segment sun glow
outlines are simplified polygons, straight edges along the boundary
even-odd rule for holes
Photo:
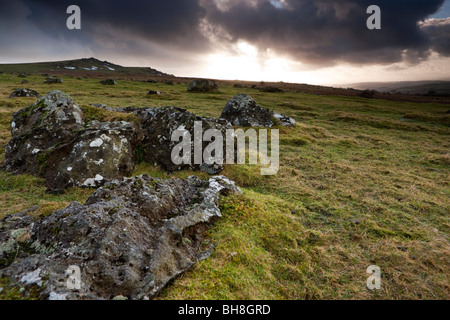
[[[316,81],[315,77],[305,72],[293,71],[293,62],[287,59],[276,56],[272,51],[268,50],[264,52],[260,52],[257,48],[246,42],[240,41],[233,48],[233,50],[219,52],[208,55],[205,60],[205,66],[203,71],[203,75],[210,78],[231,79],[257,81],[275,81],[298,82],[309,82]]]

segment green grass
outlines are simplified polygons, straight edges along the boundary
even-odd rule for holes
[[[187,93],[185,85],[150,84],[120,80],[117,86],[103,86],[95,79],[80,80],[65,78],[63,84],[45,85],[43,76],[30,76],[27,86],[43,94],[54,89],[60,89],[71,95],[84,109],[89,117],[110,120],[121,116],[89,109],[90,103],[102,103],[111,107],[178,106],[202,116],[218,117],[229,98],[241,92],[249,94],[262,106],[295,117],[299,125],[294,128],[280,128],[281,148],[280,171],[276,177],[262,177],[257,166],[227,166],[223,173],[240,184],[245,195],[225,197],[221,205],[224,216],[209,232],[209,240],[216,245],[212,256],[178,278],[160,294],[160,299],[450,299],[449,279],[450,259],[449,252],[450,172],[449,105],[408,103],[337,96],[328,96],[289,92],[282,94],[263,93],[249,88],[220,87],[218,92],[203,94]],[[37,205],[41,206],[36,216],[44,216],[72,201],[84,202],[92,190],[72,189],[61,195],[47,195],[41,179],[0,172],[0,217]],[[0,78],[0,163],[4,158],[4,147],[10,138],[9,125],[11,114],[36,100],[25,98],[9,100],[8,95],[20,85],[21,78],[4,73]],[[374,264],[380,267],[383,275],[382,290],[373,293],[366,288],[367,267]],[[135,175],[146,173],[160,178],[187,177],[193,172],[167,173],[146,163],[137,165]],[[146,96],[148,90],[163,91],[163,96]]]

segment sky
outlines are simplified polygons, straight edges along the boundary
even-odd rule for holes
[[[113,1],[109,0],[0,0],[0,63],[15,63],[66,60],[93,57],[126,66],[145,66],[179,76],[237,80],[278,81],[327,85],[342,85],[360,82],[375,82],[450,79],[450,0],[146,0]],[[67,7],[74,4],[81,8],[81,30],[70,30],[66,27]],[[381,10],[381,30],[369,30],[365,24],[370,15],[366,12],[369,5],[378,5]]]

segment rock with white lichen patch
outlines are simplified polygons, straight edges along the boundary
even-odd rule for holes
[[[141,138],[139,126],[133,123],[121,122],[109,122],[101,123],[95,121],[85,124],[82,110],[71,97],[60,91],[52,91],[32,105],[13,114],[11,124],[11,130],[12,138],[6,148],[5,153],[4,169],[15,174],[21,174],[26,173],[45,178],[47,187],[52,190],[58,190],[73,186],[83,186],[96,187],[104,183],[109,179],[116,179],[131,174],[134,169],[135,159],[135,149]]]
[[[205,239],[205,234],[213,222],[222,216],[219,207],[220,197],[228,193],[241,193],[234,183],[222,175],[203,181],[194,176],[184,179],[160,180],[146,175],[117,181],[112,181],[96,191],[84,205],[76,202],[63,209],[55,212],[41,220],[35,221],[25,214],[10,215],[0,221],[0,243],[11,242],[11,248],[0,253],[0,278],[10,279],[11,284],[24,288],[24,295],[33,290],[39,299],[63,300],[80,299],[110,299],[121,297],[128,299],[151,299],[173,279],[192,267],[198,261],[207,258],[213,248]],[[70,290],[67,285],[67,270],[69,266],[77,266],[80,271],[80,290]],[[17,235],[25,232],[30,234],[19,247]]]
[[[181,170],[189,170],[202,171],[211,175],[218,174],[223,171],[223,165],[196,164],[192,159],[191,164],[184,164],[178,165],[173,163],[171,155],[173,148],[180,142],[172,141],[172,133],[178,129],[182,128],[188,131],[194,138],[194,126],[195,122],[201,122],[203,133],[210,129],[216,129],[220,131],[225,138],[226,130],[231,128],[230,123],[225,120],[198,116],[184,109],[170,106],[161,108],[147,108],[137,109],[135,112],[141,120],[141,125],[144,132],[144,138],[142,143],[143,157],[146,162],[159,165],[169,172]],[[191,145],[192,151],[191,153],[194,158],[194,142],[192,141]],[[207,147],[208,143],[204,141],[202,151]]]
[[[112,179],[119,179],[125,176],[131,175],[135,166],[135,149],[141,138],[140,132],[138,127],[135,123],[121,122],[102,122],[93,121],[87,125],[86,129],[79,131],[72,142],[58,148],[53,152],[48,155],[44,175],[48,185],[53,189],[63,189],[71,186],[94,187],[98,187]]]
[[[18,88],[18,89],[11,93],[12,94],[8,97],[10,98],[29,97],[41,98],[41,96],[37,91],[30,89]],[[26,82],[21,82],[24,83],[28,83]],[[24,81],[26,81],[25,79]]]
[[[272,112],[268,109],[263,108],[258,105],[253,98],[245,94],[239,94],[227,102],[227,103],[221,115],[221,118],[228,120],[235,126],[271,128],[276,125],[287,126],[295,126],[295,120],[284,115]]]

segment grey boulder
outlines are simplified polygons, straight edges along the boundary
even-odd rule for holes
[[[192,92],[206,92],[213,91],[218,89],[218,87],[216,83],[212,81],[204,79],[196,79],[190,83],[187,89],[187,91]]]
[[[9,97],[9,98],[28,97],[33,97],[40,98],[41,96],[37,91],[30,89],[18,88],[18,89],[11,93]],[[25,79],[24,81],[26,81]]]
[[[161,180],[145,176],[110,182],[95,192],[84,205],[74,202],[64,209],[55,212],[42,220],[35,221],[25,213],[9,216],[0,221],[0,278],[7,279],[10,287],[21,287],[23,296],[28,296],[32,291],[36,299],[67,300],[100,300],[117,298],[138,300],[153,298],[173,279],[190,268],[198,261],[208,257],[213,247],[205,239],[205,233],[214,221],[221,217],[219,203],[221,195],[241,192],[233,182],[222,176],[203,181],[196,177],[191,177],[185,180]],[[75,269],[79,271],[79,284],[75,288],[69,277]]]
[[[162,108],[144,108],[136,111],[137,115],[141,118],[141,125],[144,131],[144,138],[142,144],[143,156],[145,161],[151,164],[162,166],[165,170],[172,172],[182,170],[200,170],[206,172],[211,175],[218,174],[223,171],[223,165],[217,164],[210,165],[205,163],[199,164],[194,164],[194,129],[195,122],[201,122],[202,126],[202,135],[206,130],[213,129],[218,129],[224,138],[226,135],[226,130],[232,128],[227,120],[202,117],[197,116],[184,109],[175,107],[164,107]],[[173,132],[181,128],[187,130],[191,137],[191,151],[192,156],[190,164],[184,164],[178,165],[173,163],[171,157],[173,148],[180,142],[172,142],[172,136]],[[207,144],[205,141],[202,146],[202,150],[206,149]]]
[[[56,78],[52,77],[48,76],[50,77],[47,77],[45,82],[43,83],[48,84],[62,84],[63,82],[63,80],[61,78],[57,77]]]
[[[227,102],[227,103],[221,115],[222,118],[228,121],[234,126],[247,127],[271,128],[275,125],[288,126],[295,126],[296,123],[294,119],[281,114],[272,112],[268,109],[263,108],[258,105],[253,98],[245,94],[239,94]]]
[[[13,114],[11,124],[11,133],[12,137],[5,150],[5,160],[2,168],[17,175],[25,173],[45,178],[47,187],[52,190],[58,190],[73,186],[82,186],[95,187],[104,183],[109,179],[116,179],[131,174],[134,168],[135,157],[134,150],[140,138],[140,131],[136,124],[122,122],[100,123],[95,121],[85,125],[82,110],[71,97],[64,93],[56,90],[51,92],[30,106]]]
[[[258,105],[253,98],[248,95],[244,94],[240,94],[235,96],[235,97],[228,101],[220,117],[227,120],[236,126],[247,127],[255,127],[272,128],[273,125],[272,112],[268,109],[263,108]]]

